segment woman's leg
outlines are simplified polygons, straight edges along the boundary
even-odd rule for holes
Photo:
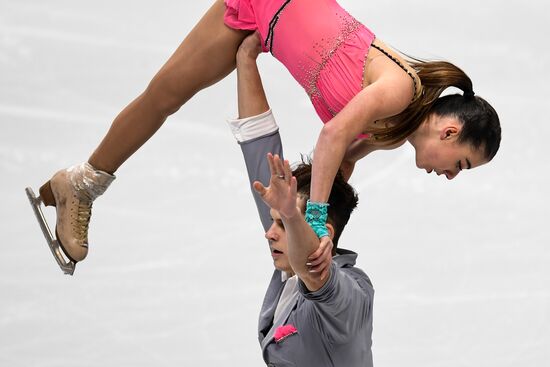
[[[235,56],[240,43],[250,32],[231,29],[224,24],[223,20],[225,5],[223,0],[217,0],[193,29],[166,63],[154,77],[144,92],[133,101],[116,117],[107,134],[89,159],[89,163],[95,168],[112,174],[158,130],[168,116],[175,112],[196,93],[224,78],[235,68]]]
[[[126,107],[116,118],[106,136],[86,163],[59,171],[46,183],[40,189],[40,196],[44,205],[56,207],[57,218],[56,227],[56,241],[47,238],[52,251],[63,271],[70,273],[74,271],[74,263],[84,259],[88,252],[88,229],[93,201],[106,190],[115,177],[112,174],[157,131],[169,115],[175,112],[196,93],[222,79],[234,69],[236,64],[236,53],[241,41],[251,32],[247,31],[238,31],[225,26],[223,19],[225,8],[224,0],[217,0],[152,80],[144,92]],[[72,263],[66,261],[59,253],[59,245]]]

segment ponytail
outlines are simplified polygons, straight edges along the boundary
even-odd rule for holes
[[[425,61],[409,57],[407,61],[411,67],[415,70],[421,82],[421,88],[417,90],[413,100],[405,110],[399,114],[386,120],[393,122],[382,128],[377,128],[366,130],[365,133],[372,133],[376,141],[386,145],[392,145],[405,139],[418,129],[418,128],[430,113],[433,106],[444,90],[450,87],[455,87],[461,89],[464,93],[464,98],[472,98],[474,95],[471,79],[459,68],[449,62],[441,61]]]

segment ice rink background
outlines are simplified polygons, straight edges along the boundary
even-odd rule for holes
[[[27,185],[36,189],[58,169],[85,160],[103,136],[115,115],[145,87],[150,79],[209,6],[210,1],[0,1],[0,234],[0,366],[260,366],[262,361],[256,335],[257,314],[273,267],[247,185],[240,150],[223,122],[236,112],[235,75],[195,97],[119,170],[113,187],[95,203],[90,235],[91,253],[73,277],[63,276],[49,252],[23,191]],[[360,162],[352,181],[361,194],[359,207],[339,244],[359,252],[358,264],[369,274],[376,288],[373,347],[376,366],[544,366],[550,359],[549,147],[550,127],[548,117],[550,51],[547,46],[549,5],[544,1],[371,1],[341,0],[341,4],[386,42],[416,57],[449,59],[466,70],[474,81],[474,90],[493,104],[502,119],[503,139],[500,151],[492,164],[462,174],[451,182],[416,169],[412,148],[380,153]],[[265,55],[260,60],[265,86],[280,125],[287,158],[294,160],[312,149],[321,126],[304,92],[275,59]]]

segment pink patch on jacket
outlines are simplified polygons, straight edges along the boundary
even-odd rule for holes
[[[283,325],[278,327],[275,332],[274,335],[275,342],[279,343],[280,342],[286,338],[292,335],[297,333],[297,329],[291,324],[287,324],[289,325]]]

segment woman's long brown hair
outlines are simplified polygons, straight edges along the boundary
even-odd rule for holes
[[[456,87],[464,91],[464,96],[473,96],[472,83],[471,79],[459,68],[451,63],[444,61],[425,61],[407,56],[407,62],[416,72],[421,82],[420,90],[418,90],[413,100],[405,110],[399,114],[388,119],[392,123],[388,124],[382,124],[383,128],[375,128],[366,130],[365,133],[372,133],[378,143],[391,145],[404,140],[416,130],[429,114],[432,107],[443,91],[450,87]]]

